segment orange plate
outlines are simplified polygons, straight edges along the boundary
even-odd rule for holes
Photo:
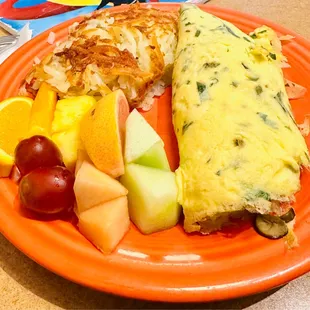
[[[297,194],[296,209],[297,213],[296,232],[301,246],[293,250],[287,250],[283,240],[271,241],[262,237],[255,232],[250,223],[242,226],[236,231],[220,232],[204,237],[197,234],[189,235],[185,233],[180,225],[170,230],[148,236],[142,235],[132,226],[130,231],[112,255],[105,256],[95,249],[78,231],[71,221],[38,221],[21,214],[16,196],[18,187],[6,179],[0,179],[0,231],[18,248],[38,263],[52,271],[72,281],[100,290],[130,297],[166,301],[207,301],[231,298],[259,292],[283,284],[310,270],[310,173],[305,171],[302,176],[302,190]],[[286,77],[305,86],[310,90],[310,43],[298,35],[271,22],[240,12],[209,6],[201,6],[205,10],[233,23],[246,32],[264,24],[273,28],[281,35],[290,34],[296,37],[294,41],[284,46],[284,52],[293,68],[285,70]],[[10,57],[0,68],[1,86],[0,100],[16,95],[19,85],[31,67],[35,56],[42,57],[54,48],[46,42],[49,32],[45,32],[27,43]],[[144,115],[164,139],[172,166],[177,167],[177,148],[171,125],[170,102],[170,92],[168,89],[151,111]],[[306,97],[292,102],[294,113],[298,123],[302,122],[305,114],[310,113],[310,91]],[[52,29],[56,34],[56,41],[66,38],[67,28],[73,21],[68,21]],[[177,11],[179,4],[151,4],[155,7]],[[111,10],[120,10],[119,6]]]

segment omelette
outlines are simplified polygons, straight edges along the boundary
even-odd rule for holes
[[[173,12],[144,7],[138,3],[128,6],[124,6],[124,10],[100,10],[69,27],[69,34],[68,39],[56,45],[54,50],[35,65],[27,76],[21,90],[22,95],[26,92],[35,95],[41,84],[45,82],[52,86],[60,98],[83,95],[103,96],[112,91],[122,89],[130,105],[134,107],[150,108],[155,95],[161,95],[167,85],[171,83],[172,68],[177,40],[177,12]]]
[[[232,24],[200,10],[195,6],[186,4],[181,6],[179,21],[179,36],[173,73],[173,98],[172,103],[173,122],[179,148],[180,162],[176,175],[179,192],[178,201],[183,206],[185,231],[207,233],[220,229],[245,211],[253,213],[281,215],[294,200],[294,195],[300,188],[300,175],[302,166],[309,167],[309,154],[306,143],[296,124],[285,89],[281,64],[285,59],[281,52],[281,45],[273,30],[264,26],[255,30],[251,35],[247,35]]]

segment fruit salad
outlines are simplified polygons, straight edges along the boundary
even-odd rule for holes
[[[20,186],[18,193],[22,207],[35,214],[38,221],[42,215],[60,216],[64,213],[71,213],[78,217],[77,229],[100,251],[107,254],[112,252],[130,229],[130,220],[142,234],[149,234],[168,229],[176,225],[180,217],[181,209],[177,201],[177,189],[174,172],[171,171],[162,139],[135,108],[130,114],[128,101],[121,89],[110,93],[100,99],[86,95],[57,100],[56,92],[46,83],[42,83],[34,100],[26,97],[14,97],[0,103],[0,126],[7,129],[0,138],[0,177],[9,177]]]

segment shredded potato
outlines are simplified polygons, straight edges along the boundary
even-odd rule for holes
[[[36,92],[32,85],[39,85],[44,81],[48,83],[55,89],[60,98],[80,95],[105,93],[107,88],[112,90],[122,89],[131,107],[142,107],[149,110],[156,95],[162,93],[169,83],[162,83],[168,70],[171,70],[174,60],[174,56],[177,40],[177,23],[178,13],[174,12],[142,7],[138,3],[125,8],[124,11],[117,12],[102,10],[85,17],[84,20],[69,27],[69,36],[66,41],[57,45],[52,54],[47,56],[39,63],[35,65],[25,80],[26,88]],[[55,33],[49,32],[48,41],[52,45],[55,40]]]

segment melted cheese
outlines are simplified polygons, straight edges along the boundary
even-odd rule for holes
[[[185,230],[209,232],[220,228],[232,212],[246,210],[263,213],[279,212],[281,202],[289,202],[300,187],[300,165],[309,166],[309,156],[306,144],[296,125],[286,92],[280,63],[284,59],[279,48],[274,48],[272,41],[276,35],[270,28],[262,27],[249,36],[231,24],[205,12],[192,5],[183,5],[180,12],[179,29],[179,39],[173,76],[173,120],[180,153],[180,166],[177,172],[177,181],[179,189],[179,202],[183,207],[185,218]]]

